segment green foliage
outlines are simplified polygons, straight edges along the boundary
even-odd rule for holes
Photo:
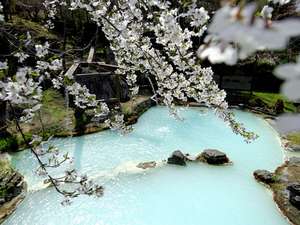
[[[260,99],[270,107],[273,107],[278,100],[282,100],[284,103],[285,109],[284,107],[285,112],[296,112],[297,110],[296,106],[291,102],[284,96],[282,94],[276,93],[270,93],[254,92],[253,95],[255,98],[259,98]]]
[[[244,92],[240,92],[241,96],[246,98],[250,104],[252,104],[250,103],[257,104],[259,101],[270,109],[272,109],[275,105],[278,100],[282,100],[284,104],[284,112],[297,112],[297,107],[283,95],[279,93],[273,93],[257,92],[253,92],[252,95],[249,95],[249,93]]]
[[[45,27],[35,22],[29,20],[23,19],[17,16],[14,16],[11,22],[11,26],[18,30],[23,31],[25,36],[27,31],[29,31],[34,38],[41,39],[41,38],[49,40],[57,39],[57,36],[48,31]]]
[[[3,70],[0,70],[0,79],[1,81],[4,77],[5,78],[6,75],[5,74]]]
[[[18,146],[18,142],[16,138],[14,136],[8,135],[8,136],[1,138],[0,139],[0,152],[9,151],[13,151],[17,150]]]
[[[0,188],[0,198],[2,198],[6,196],[7,194],[7,190],[4,188]]]

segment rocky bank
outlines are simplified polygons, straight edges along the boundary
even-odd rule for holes
[[[5,156],[1,155],[0,156],[0,224],[5,220],[7,216],[14,212],[18,204],[24,199],[26,190],[26,182],[24,181],[24,177],[19,173],[18,172],[11,168],[10,163]]]
[[[300,164],[300,158],[292,157],[282,165],[276,169],[274,173],[269,172],[264,170],[259,170],[254,172],[254,175],[257,180],[267,185],[273,192],[274,199],[276,203],[284,215],[289,219],[292,224],[296,225],[300,225]]]

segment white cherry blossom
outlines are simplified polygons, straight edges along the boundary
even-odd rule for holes
[[[256,8],[256,3],[250,3],[243,7],[237,6],[234,7],[227,5],[217,11],[211,23],[208,28],[208,32],[216,38],[221,44],[218,45],[212,41],[212,46],[208,45],[203,45],[202,48],[208,48],[213,47],[212,51],[215,51],[216,46],[224,46],[231,45],[233,42],[239,59],[244,59],[256,52],[262,50],[281,50],[285,48],[290,38],[295,36],[300,35],[300,19],[285,19],[278,21],[273,21],[269,23],[268,19],[263,19],[255,16]],[[270,9],[265,9],[265,16],[270,16]],[[232,62],[234,58],[225,60],[223,62]],[[228,54],[227,56],[235,57],[235,54]]]
[[[300,94],[299,90],[300,84],[300,55],[296,63],[292,63],[284,64],[279,66],[275,69],[274,74],[285,81],[281,88],[282,93],[286,95],[289,99],[296,101],[300,101]]]
[[[4,70],[8,69],[8,64],[5,60],[5,62],[1,62],[0,60],[0,70]]]

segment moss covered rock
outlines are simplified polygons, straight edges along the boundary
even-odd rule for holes
[[[19,203],[23,200],[25,191],[26,191],[26,184],[22,175],[13,169],[10,165],[10,163],[6,156],[2,154],[2,156],[0,153],[0,223],[9,215],[14,211]]]

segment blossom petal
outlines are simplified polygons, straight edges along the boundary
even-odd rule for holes
[[[299,89],[300,85],[300,79],[298,80],[290,80],[284,83],[281,88],[281,92],[287,96],[287,97],[293,101],[299,101],[300,99],[300,93]]]

